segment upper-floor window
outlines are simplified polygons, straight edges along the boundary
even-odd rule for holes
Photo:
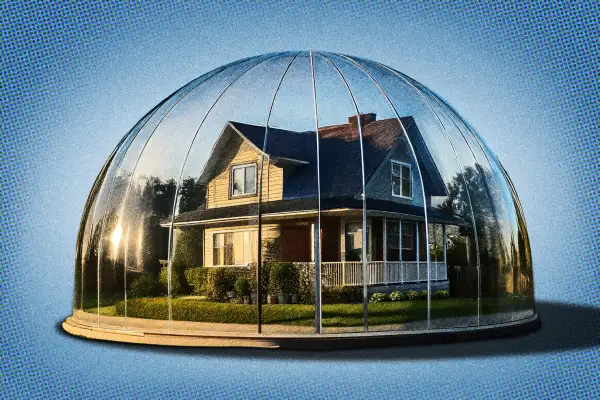
[[[256,164],[247,164],[232,167],[231,172],[231,197],[235,196],[252,195],[256,194]]]
[[[411,165],[406,163],[400,162],[395,160],[391,160],[391,169],[392,191],[392,195],[397,197],[412,198],[412,182]]]

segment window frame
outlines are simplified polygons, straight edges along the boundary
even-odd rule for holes
[[[230,255],[233,257],[232,264],[226,264],[226,249],[227,245],[225,236],[229,234],[233,234],[233,232],[214,232],[213,235],[212,243],[213,261],[212,259],[213,266],[235,266],[235,259],[233,253],[233,247],[231,250],[232,254]],[[222,249],[222,254],[223,258],[221,263],[215,263],[215,254],[218,254],[220,259],[220,250]],[[223,245],[218,247],[216,246],[217,240],[216,240],[219,235],[223,235]],[[219,251],[219,253],[216,253],[216,250]]]
[[[212,267],[247,267],[255,262],[254,257],[255,246],[253,234],[258,230],[256,229],[228,229],[224,230],[212,231],[212,249],[213,253],[212,258]],[[223,252],[223,263],[219,264],[215,264],[215,249],[219,249],[222,247],[215,247],[216,242],[216,238],[219,234],[224,236],[223,250],[225,248],[225,235],[230,234],[232,235],[232,248],[231,250],[232,264],[225,264],[225,249]],[[244,261],[241,263],[236,263],[235,250],[235,233],[242,233],[243,241],[243,255]],[[249,255],[249,261],[246,260],[246,255]],[[246,249],[246,244],[250,247]],[[246,238],[249,241],[246,243]],[[248,254],[245,253],[248,249]]]
[[[257,195],[258,183],[258,172],[257,163],[256,162],[252,163],[248,163],[232,165],[230,166],[229,181],[229,199],[236,198],[251,197]],[[254,187],[254,191],[250,193],[234,194],[234,170],[239,169],[244,169],[244,190],[245,188],[245,184],[246,174],[245,169],[250,167],[254,167],[255,171],[254,175],[255,183]]]
[[[401,198],[406,199],[413,200],[412,191],[413,187],[412,164],[392,159],[391,160],[390,169],[391,189],[391,193],[393,197]],[[407,167],[409,171],[410,183],[410,196],[406,196],[402,195],[403,189],[402,167]],[[394,188],[393,181],[395,177],[399,177],[400,181],[399,194],[394,194]],[[400,166],[400,176],[394,174],[394,170],[393,165],[396,164]]]

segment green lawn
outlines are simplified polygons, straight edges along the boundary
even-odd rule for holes
[[[257,307],[250,305],[212,302],[187,298],[175,298],[171,300],[173,320],[226,323],[255,324],[257,320]],[[413,321],[425,320],[427,313],[427,302],[423,300],[379,303],[369,303],[368,308],[370,325],[398,324]],[[263,309],[263,323],[306,326],[314,325],[314,305],[274,305],[264,304]],[[323,327],[340,327],[361,326],[363,322],[363,304],[325,304],[323,308]],[[129,299],[127,305],[127,316],[132,317],[165,320],[168,314],[166,297],[149,298]],[[476,315],[476,300],[447,298],[431,300],[431,318]],[[482,313],[487,314],[509,310],[515,307],[520,309],[524,305],[523,300],[504,298],[502,299],[481,299]],[[99,309],[102,315],[124,316],[124,304],[122,300],[115,302],[113,306],[105,305]],[[96,312],[96,308],[87,308],[87,312]]]

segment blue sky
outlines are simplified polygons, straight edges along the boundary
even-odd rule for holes
[[[527,397],[541,373],[550,380],[534,387],[542,397],[586,393],[593,354],[524,356],[434,361],[294,361],[211,356],[191,357],[68,341],[54,331],[54,324],[70,313],[75,242],[81,212],[93,180],[116,143],[142,116],[165,97],[194,78],[230,61],[271,51],[315,49],[350,54],[378,61],[406,73],[441,95],[478,130],[503,163],[514,182],[524,208],[532,244],[537,299],[599,305],[598,246],[598,5],[593,2],[546,2],[533,5],[517,2],[450,3],[384,2],[265,2],[257,3],[231,1],[178,4],[162,2],[36,3],[7,2],[2,4],[3,262],[3,319],[14,371],[21,371],[10,387],[21,389],[37,376],[46,378],[38,387],[26,386],[32,394],[45,395],[67,386],[73,394],[98,396],[173,393],[215,396],[253,394],[306,397],[330,394],[342,396],[388,395],[399,392],[418,398],[424,384],[434,388],[431,397],[456,397],[468,391],[480,397]],[[192,382],[187,389],[163,377],[177,369],[180,382]],[[571,375],[586,361],[590,364],[578,378]],[[257,378],[252,368],[264,371]],[[144,375],[133,373],[142,367]]]

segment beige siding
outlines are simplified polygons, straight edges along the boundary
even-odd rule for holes
[[[226,168],[218,172],[216,176],[208,185],[207,208],[215,208],[254,203],[258,203],[258,195],[235,197],[230,197],[230,191],[231,179],[230,175],[232,166],[237,165],[255,163],[257,168],[257,190],[259,185],[258,180],[260,175],[261,153],[244,140],[240,144],[235,156]],[[271,164],[266,157],[263,178],[263,201],[281,200],[283,187],[283,169]]]

